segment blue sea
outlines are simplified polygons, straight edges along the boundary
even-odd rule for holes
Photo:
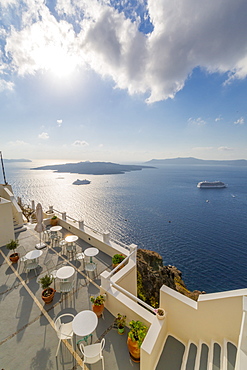
[[[51,205],[62,212],[66,211],[68,215],[78,220],[84,220],[86,224],[101,232],[110,231],[112,237],[126,244],[135,243],[138,247],[157,251],[163,258],[164,264],[174,265],[181,270],[183,279],[189,289],[205,290],[207,293],[227,290],[247,288],[247,167],[215,166],[196,166],[165,165],[152,169],[145,169],[118,175],[82,175],[29,169],[51,163],[50,161],[38,161],[30,163],[6,163],[5,168],[7,180],[12,186],[16,196],[21,196],[24,203],[30,203],[31,199],[41,203],[45,210]],[[219,180],[229,185],[224,189],[197,189],[196,184],[204,180],[212,181]],[[77,178],[90,180],[92,184],[77,186],[72,184]],[[0,181],[3,181],[0,173]]]

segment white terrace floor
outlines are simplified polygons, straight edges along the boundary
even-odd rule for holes
[[[80,369],[82,364],[80,352],[78,350],[74,353],[71,346],[62,343],[57,359],[55,355],[58,343],[58,339],[52,323],[60,314],[68,312],[75,314],[86,309],[91,309],[90,296],[98,294],[100,281],[97,276],[93,281],[88,280],[79,261],[68,260],[66,256],[61,254],[61,247],[48,247],[43,249],[43,253],[39,260],[40,264],[37,278],[33,270],[27,274],[23,270],[22,264],[11,264],[8,257],[11,253],[4,247],[0,248],[0,306],[1,318],[0,341],[0,369],[7,370],[54,370],[58,369],[69,370]],[[139,364],[133,363],[130,359],[126,343],[127,337],[127,330],[123,337],[119,335],[114,327],[114,318],[105,308],[103,317],[99,319],[99,323],[93,335],[93,343],[99,341],[104,337],[106,341],[105,348],[103,352],[105,363],[105,369],[114,370],[139,369]],[[55,263],[59,266],[72,264],[76,269],[77,277],[74,292],[61,300],[61,294],[57,292],[52,303],[45,305],[41,298],[42,290],[38,281],[46,272],[44,261],[50,254]],[[28,251],[32,250],[39,241],[38,234],[33,230],[34,226],[27,224],[27,230],[17,235],[21,245]],[[101,251],[97,256],[98,276],[102,271],[111,269],[111,258]],[[78,240],[78,252],[90,246],[82,240]],[[89,369],[95,370],[102,369],[102,364],[99,362],[93,365],[88,365]],[[74,347],[78,338],[74,338]]]

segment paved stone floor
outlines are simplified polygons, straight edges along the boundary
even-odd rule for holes
[[[60,314],[68,312],[75,314],[83,310],[92,308],[89,296],[99,294],[100,272],[111,269],[111,258],[100,251],[96,258],[97,264],[97,275],[93,280],[87,277],[80,261],[68,260],[59,246],[50,246],[48,242],[47,248],[43,249],[43,253],[39,260],[40,266],[36,277],[34,269],[27,274],[23,269],[23,263],[11,264],[8,257],[11,253],[4,247],[0,248],[0,306],[1,318],[0,341],[0,369],[9,370],[51,370],[55,369],[70,370],[80,369],[82,364],[80,351],[76,347],[76,338],[74,338],[75,353],[72,348],[69,341],[62,343],[57,358],[55,355],[58,343],[58,339],[53,325],[54,321]],[[114,370],[139,369],[139,364],[133,363],[130,359],[126,343],[127,339],[127,329],[124,335],[120,336],[114,327],[114,318],[105,308],[103,317],[100,318],[92,339],[93,344],[103,338],[107,341],[103,352],[105,363],[105,369]],[[42,290],[38,280],[46,273],[45,261],[51,257],[58,268],[64,265],[72,265],[76,270],[76,282],[74,292],[61,296],[60,292],[56,292],[53,302],[45,305],[41,298]],[[26,224],[27,229],[16,236],[27,252],[34,249],[39,240],[39,236],[34,230],[34,225]],[[89,247],[87,243],[79,239],[77,246],[77,252]],[[101,370],[103,365],[99,362],[93,365],[87,365],[90,370]],[[69,233],[62,230],[63,237]]]

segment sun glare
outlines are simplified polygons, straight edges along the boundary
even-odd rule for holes
[[[58,77],[60,78],[67,77],[74,72],[78,63],[76,56],[70,55],[69,56],[65,49],[64,51],[62,48],[54,47],[46,47],[46,48],[42,50],[42,55],[40,52],[40,60],[39,58],[40,63],[45,70],[50,71],[53,75]]]

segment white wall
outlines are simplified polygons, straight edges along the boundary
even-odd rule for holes
[[[160,292],[160,305],[168,312],[167,327],[168,331],[174,334],[184,342],[193,341],[197,343],[201,340],[210,343],[212,339],[222,344],[224,337],[237,345],[240,331],[243,310],[242,305],[243,296],[247,294],[247,289],[210,294],[201,295],[197,303],[164,285]]]
[[[10,242],[11,239],[15,239],[13,221],[12,209],[12,205],[10,201],[3,198],[0,198],[0,247],[5,245]]]

